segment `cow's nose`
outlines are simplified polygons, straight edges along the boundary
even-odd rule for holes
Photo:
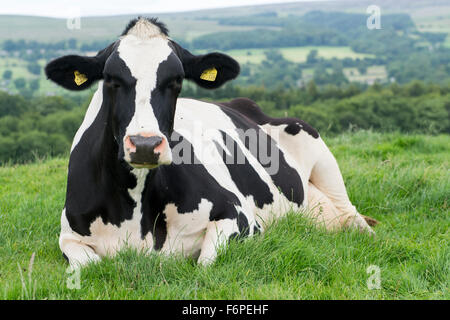
[[[132,143],[136,148],[136,152],[137,151],[141,148],[144,152],[145,151],[153,152],[154,149],[162,143],[162,138],[158,136],[152,136],[148,137],[139,135],[132,135],[134,136],[129,136]]]
[[[132,135],[128,136],[129,140],[127,143],[130,154],[130,158],[132,163],[144,165],[157,165],[160,153],[158,147],[163,143],[163,138],[159,136],[154,135],[150,136],[142,135]]]

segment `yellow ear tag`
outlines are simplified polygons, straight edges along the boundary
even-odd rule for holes
[[[75,75],[74,82],[75,82],[77,86],[79,86],[86,82],[88,79],[85,74],[80,73],[77,69],[75,72],[74,70],[74,77]]]
[[[208,69],[204,71],[203,72],[199,78],[207,81],[215,81],[215,80],[217,76],[217,69],[213,67],[213,68]]]

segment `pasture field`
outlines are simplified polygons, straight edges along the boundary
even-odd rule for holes
[[[387,80],[388,74],[385,66],[382,65],[378,66],[372,66],[368,67],[365,74],[360,73],[357,68],[344,68],[343,72],[349,81],[354,82],[363,82],[367,83],[369,80],[373,83],[376,81],[380,81],[382,82]]]
[[[52,94],[59,93],[63,94],[68,92],[52,82],[47,80],[44,70],[44,68],[47,62],[43,59],[38,60],[37,63],[42,67],[41,71],[39,75],[35,75],[29,72],[26,61],[18,58],[0,58],[0,77],[4,70],[8,70],[12,71],[12,78],[7,85],[4,79],[0,79],[0,87],[4,87],[9,90],[9,92],[16,94],[20,92],[17,89],[14,84],[14,80],[19,78],[23,78],[27,81],[39,79],[39,88],[37,91],[38,94]],[[27,83],[27,88],[30,85]]]
[[[280,52],[285,59],[297,63],[301,63],[306,62],[307,56],[311,50],[317,50],[319,57],[326,59],[338,58],[339,59],[350,58],[354,59],[358,58],[363,59],[366,57],[373,57],[375,55],[358,53],[354,52],[350,47],[342,46],[302,46],[300,47],[292,47],[276,48],[276,50]],[[265,52],[271,50],[271,48],[258,48],[256,49],[250,48],[248,49],[241,49],[229,50],[224,52],[237,60],[241,64],[249,62],[251,63],[260,64],[265,58]]]
[[[227,251],[220,253],[216,262],[208,267],[200,267],[192,260],[155,254],[144,256],[132,250],[123,251],[117,258],[104,260],[81,271],[80,289],[69,289],[66,285],[68,267],[58,247],[59,219],[64,202],[67,167],[67,158],[47,159],[24,165],[9,165],[0,168],[0,299],[336,299],[450,299],[449,199],[450,189],[450,139],[448,135],[432,136],[358,131],[325,138],[339,162],[351,199],[361,213],[378,219],[381,223],[374,228],[377,234],[375,239],[355,232],[329,233],[312,226],[297,213],[291,212],[284,218],[275,223],[263,234],[241,242],[230,242]],[[370,290],[366,283],[372,274],[366,272],[369,266],[380,267],[381,289]],[[34,260],[30,269],[29,262],[34,252]]]
[[[225,31],[250,30],[254,28],[247,26],[231,26],[219,24],[217,18],[255,15],[267,12],[275,12],[281,17],[292,15],[302,15],[307,12],[316,10],[361,13],[365,14],[368,6],[374,3],[370,0],[359,0],[357,1],[324,1],[316,2],[312,1],[296,3],[292,2],[262,5],[233,7],[191,11],[187,13],[173,13],[139,12],[124,15],[95,17],[82,17],[80,29],[68,29],[66,19],[58,18],[12,15],[0,15],[0,42],[11,38],[33,40],[48,42],[75,38],[82,41],[98,40],[117,37],[121,32],[124,26],[130,19],[140,15],[157,16],[168,25],[172,36],[176,38],[183,38],[189,40],[195,37],[209,33]],[[449,1],[441,0],[430,1],[426,0],[378,0],[377,4],[381,7],[384,13],[407,13],[411,15],[419,30],[424,31],[450,32],[448,15],[450,11]]]
[[[27,62],[19,58],[0,57],[0,70],[12,70],[12,79],[8,83],[4,80],[0,78],[0,86],[12,93],[19,93],[18,89],[15,87],[14,82],[17,78],[24,78],[27,82],[34,79],[39,79],[39,88],[35,93],[44,95],[51,94],[58,94],[63,95],[69,93],[64,89],[59,87],[52,82],[47,80],[44,70],[46,62],[43,58],[37,61],[42,68],[40,75],[35,75],[29,72],[27,68]],[[306,61],[307,56],[311,50],[317,50],[319,57],[326,59],[338,58],[339,59],[350,58],[354,59],[358,58],[363,59],[366,57],[374,57],[370,54],[355,53],[350,47],[340,46],[342,47],[324,46],[304,46],[302,47],[294,47],[276,48],[283,56],[287,60],[297,63],[302,63]],[[241,64],[249,62],[258,65],[265,59],[265,52],[274,49],[268,48],[249,48],[245,49],[228,50],[223,52],[235,58]],[[370,78],[386,78],[386,72],[383,66],[378,66],[382,68],[381,75],[378,71],[373,74],[372,69],[374,70],[378,67],[368,67],[368,74],[360,76],[356,68],[348,68],[357,71],[351,71],[353,75],[346,73],[347,78],[353,81],[361,81]],[[206,50],[194,50],[195,53],[200,54],[206,53]]]
[[[14,80],[20,78],[24,78],[27,82],[26,86],[28,89],[30,85],[28,82],[35,79],[39,79],[39,89],[34,94],[37,96],[51,95],[70,96],[78,94],[69,91],[48,80],[45,74],[44,68],[47,62],[44,58],[37,61],[37,62],[41,67],[41,71],[39,75],[35,75],[29,72],[26,61],[18,58],[0,58],[0,78],[3,70],[12,70],[12,80],[7,81],[3,79],[0,79],[0,90],[5,89],[12,94],[20,94],[20,91],[15,87]]]

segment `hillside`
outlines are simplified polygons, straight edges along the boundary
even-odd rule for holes
[[[419,28],[423,31],[433,31],[450,33],[450,2],[443,0],[398,0],[394,1],[388,0],[375,1],[367,0],[338,0],[340,1],[299,2],[271,5],[247,6],[175,13],[156,13],[138,12],[134,15],[128,15],[101,17],[82,17],[80,30],[69,30],[66,26],[66,19],[61,19],[40,17],[0,15],[0,42],[13,37],[27,40],[46,41],[57,41],[72,38],[80,40],[95,40],[112,39],[119,35],[128,21],[138,15],[157,16],[167,24],[174,38],[191,39],[196,36],[222,31],[229,31],[244,30],[253,28],[234,27],[219,25],[217,19],[225,17],[235,17],[262,14],[268,12],[276,12],[279,16],[302,15],[313,10],[348,12],[366,14],[367,6],[377,4],[382,10],[382,14],[395,13],[405,13],[410,14]]]
[[[331,85],[341,87],[353,82],[362,87],[376,83],[397,82],[403,84],[416,80],[444,84],[450,81],[450,5],[445,1],[435,0],[405,1],[375,1],[381,9],[381,29],[370,30],[365,26],[368,16],[366,9],[373,1],[340,0],[286,3],[282,4],[238,7],[173,13],[137,13],[143,15],[156,16],[168,26],[172,38],[191,51],[198,54],[210,51],[221,51],[235,58],[241,64],[242,74],[233,84],[240,86],[254,86],[294,88],[303,87],[312,81],[321,86]],[[93,55],[116,39],[128,21],[137,15],[127,15],[92,17],[81,17],[81,29],[68,29],[66,19],[0,15],[0,89],[12,94],[19,93],[23,96],[64,95],[68,93],[47,80],[42,69],[48,61],[60,56],[70,54]]]

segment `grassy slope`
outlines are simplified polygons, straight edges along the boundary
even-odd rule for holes
[[[0,298],[80,298],[95,299],[99,298],[174,299],[186,298],[239,299],[306,299],[449,298],[449,236],[448,193],[450,189],[449,158],[450,136],[433,137],[418,135],[383,134],[359,132],[326,139],[339,162],[352,200],[360,212],[377,218],[382,223],[376,227],[377,237],[373,239],[351,232],[328,234],[311,227],[299,215],[293,214],[273,225],[264,235],[240,243],[232,242],[228,251],[220,255],[216,263],[211,267],[203,268],[188,260],[157,256],[145,257],[128,250],[115,259],[107,259],[98,265],[92,265],[81,273],[81,290],[66,289],[67,267],[58,248],[58,237],[60,212],[63,207],[67,159],[55,159],[33,164],[0,168]],[[368,290],[366,269],[370,264],[381,267],[381,290]],[[30,284],[27,277],[28,262],[33,252],[36,253]],[[18,264],[22,267],[27,290],[22,289]]]
[[[65,19],[12,15],[0,15],[0,42],[10,38],[44,41],[52,41],[68,39],[73,37],[82,41],[89,41],[108,38],[116,38],[128,21],[138,15],[157,16],[167,23],[173,37],[189,39],[202,34],[221,31],[228,31],[248,29],[248,27],[224,26],[217,23],[216,19],[220,17],[232,17],[259,14],[267,12],[277,12],[279,16],[300,15],[312,10],[352,12],[366,14],[367,6],[375,4],[381,7],[383,13],[407,13],[411,15],[420,30],[429,31],[450,32],[449,23],[450,4],[445,0],[395,0],[379,0],[375,3],[371,0],[346,0],[332,1],[290,2],[286,0],[288,3],[223,8],[164,14],[156,13],[136,12],[136,14],[104,17],[82,17],[81,22],[81,29],[69,30]]]
[[[168,26],[171,36],[175,38],[181,38],[189,41],[198,36],[214,32],[231,31],[241,31],[254,29],[257,27],[247,26],[233,26],[219,25],[218,21],[209,19],[208,15],[203,18],[187,13],[161,14],[148,14],[138,13],[134,15],[127,15],[100,17],[82,17],[80,21],[81,22],[80,29],[68,29],[66,19],[60,19],[40,17],[5,15],[0,15],[0,42],[9,39],[16,39],[35,40],[45,42],[52,42],[74,38],[80,41],[89,43],[95,40],[116,39],[122,32],[124,28],[130,20],[135,18],[139,15],[152,16],[156,16]]]

